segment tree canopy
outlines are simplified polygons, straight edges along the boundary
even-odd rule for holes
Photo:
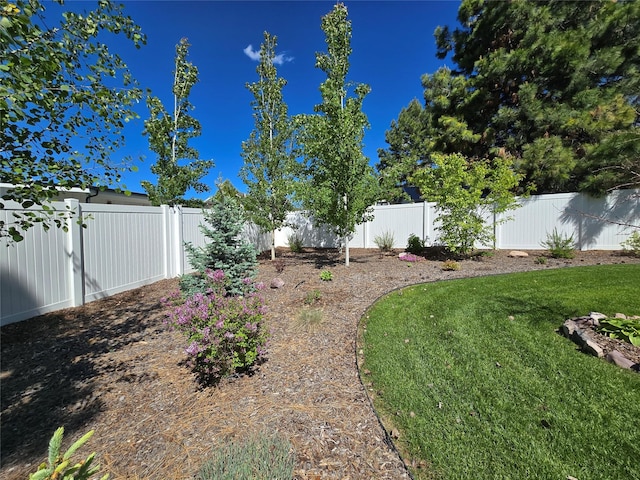
[[[349,88],[354,86],[346,80],[349,69],[349,57],[351,53],[351,22],[347,19],[348,13],[345,5],[337,3],[331,12],[322,18],[322,28],[327,46],[327,53],[316,53],[316,67],[321,69],[328,77],[320,86],[322,102],[314,107],[316,114],[304,117],[303,149],[307,162],[307,180],[302,202],[318,222],[333,227],[337,235],[345,239],[346,248],[346,264],[349,264],[348,238],[355,230],[355,226],[365,221],[378,194],[377,182],[368,158],[362,153],[364,133],[369,124],[366,116],[362,110],[362,104],[371,87],[365,84],[355,84],[353,95],[349,95]]]
[[[57,188],[121,185],[121,172],[132,167],[130,161],[114,164],[110,156],[124,145],[123,124],[138,116],[132,108],[143,96],[122,58],[111,52],[104,40],[98,41],[98,35],[111,34],[123,35],[139,48],[146,40],[139,27],[123,13],[123,7],[106,0],[98,1],[95,10],[82,13],[64,12],[57,27],[48,27],[52,20],[44,21],[45,6],[37,0],[16,0],[15,3],[3,2],[0,8],[0,148],[1,182],[14,185],[0,201],[0,208],[9,200],[18,202],[25,208],[35,205],[44,205],[44,214],[27,211],[16,213],[15,223],[8,225],[0,223],[0,236],[11,235],[15,241],[22,239],[22,233],[36,223],[42,223],[45,229],[53,225],[64,226],[64,216],[57,216],[45,203],[58,194]]]
[[[613,159],[602,154],[607,145],[629,146],[628,135],[637,139],[639,126],[640,58],[640,3],[631,1],[526,1],[498,2],[479,0],[463,0],[457,15],[462,26],[452,30],[448,27],[438,28],[435,33],[439,59],[450,57],[456,66],[453,70],[444,68],[423,77],[424,105],[420,110],[413,104],[405,110],[387,133],[388,149],[382,151],[379,169],[400,184],[421,163],[428,164],[431,153],[461,153],[471,160],[499,155],[512,157],[516,169],[523,174],[519,191],[531,186],[537,194],[602,188],[606,184],[629,185],[630,168],[614,168],[625,162],[620,156]]]
[[[157,186],[147,181],[141,182],[153,205],[184,203],[184,194],[191,188],[200,193],[209,191],[209,187],[200,181],[214,165],[213,160],[200,160],[198,151],[188,144],[189,140],[201,134],[200,122],[189,114],[194,108],[188,99],[192,88],[198,81],[198,68],[187,60],[189,45],[187,38],[182,38],[176,46],[175,67],[172,89],[173,97],[173,110],[170,114],[165,108],[159,98],[149,95],[146,101],[151,115],[145,122],[144,134],[148,136],[150,149],[157,154],[157,162],[151,167],[151,171],[158,176]]]
[[[248,190],[243,202],[246,211],[253,222],[265,231],[271,232],[271,258],[275,259],[275,231],[285,226],[287,215],[293,208],[291,199],[294,191],[295,175],[297,169],[294,128],[292,119],[288,116],[288,108],[283,99],[282,90],[287,82],[279,76],[274,62],[277,38],[265,32],[260,51],[260,61],[257,69],[258,81],[246,85],[254,97],[252,103],[255,126],[248,139],[242,145],[242,156],[245,162],[239,173]]]

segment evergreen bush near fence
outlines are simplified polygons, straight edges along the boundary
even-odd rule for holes
[[[257,252],[254,246],[242,237],[244,225],[243,211],[239,202],[231,197],[222,197],[214,201],[210,210],[204,212],[205,225],[201,225],[201,231],[208,240],[204,247],[197,248],[189,243],[185,244],[190,263],[197,273],[180,277],[180,288],[187,296],[197,292],[206,293],[209,283],[206,271],[224,270],[226,281],[224,287],[229,294],[236,295],[246,291],[245,278],[255,278],[257,267]]]

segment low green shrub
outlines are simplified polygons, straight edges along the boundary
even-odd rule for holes
[[[453,260],[448,260],[444,261],[442,266],[442,270],[447,271],[456,271],[460,269],[460,264],[457,262]]]
[[[422,254],[425,248],[425,241],[420,238],[414,234],[410,234],[408,238],[407,246],[405,250],[410,253],[417,255]]]
[[[86,480],[99,472],[99,465],[92,466],[93,461],[95,456],[95,452],[90,454],[85,460],[74,464],[71,459],[72,455],[89,440],[94,433],[93,429],[87,433],[71,445],[71,446],[65,453],[61,455],[61,449],[64,432],[64,427],[59,427],[54,433],[49,443],[47,463],[41,464],[36,472],[29,475],[29,480]],[[108,479],[109,475],[107,474],[100,478],[103,480]]]
[[[395,240],[393,232],[389,231],[385,231],[380,235],[374,237],[374,242],[379,249],[383,252],[388,252],[392,251],[394,246]]]
[[[324,270],[320,272],[320,279],[323,281],[331,281],[332,279],[332,275],[331,271],[327,270]]]
[[[575,257],[575,242],[572,234],[571,236],[562,235],[555,228],[551,234],[547,234],[547,240],[542,242],[541,245],[548,250],[552,257],[557,258],[563,258],[570,259]]]
[[[265,480],[278,479],[282,480],[293,478],[293,472],[295,464],[295,454],[289,441],[280,435],[270,435],[264,433],[250,437],[244,441],[230,443],[219,448],[214,449],[210,459],[202,465],[195,480],[242,480],[247,479]]]
[[[288,245],[292,253],[301,253],[304,247],[303,243],[303,239],[301,237],[298,233],[295,232],[287,236]]]
[[[600,320],[600,326],[598,327],[598,331],[612,338],[621,339],[630,343],[635,346],[640,346],[640,319],[622,318],[608,318],[606,319]]]
[[[547,258],[544,256],[540,256],[536,257],[535,261],[537,264],[544,265],[547,263]]]
[[[185,350],[188,356],[188,364],[203,385],[214,384],[221,378],[249,368],[264,356],[267,336],[263,321],[265,311],[264,300],[260,294],[263,285],[254,283],[248,278],[244,284],[246,288],[244,295],[237,296],[227,295],[225,288],[226,277],[223,271],[206,271],[208,282],[207,293],[197,293],[185,298],[177,292],[164,301],[170,307],[167,314],[167,324],[186,335],[189,344]]]
[[[306,293],[303,300],[304,304],[309,305],[315,304],[317,302],[321,299],[322,295],[322,294],[319,290],[315,289]]]
[[[634,256],[640,256],[640,231],[636,230],[624,241],[621,244],[624,252]]]

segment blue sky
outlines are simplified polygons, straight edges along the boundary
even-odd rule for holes
[[[278,74],[289,82],[282,92],[290,114],[312,113],[314,105],[320,103],[319,86],[326,78],[323,72],[315,68],[315,52],[326,51],[324,34],[320,28],[321,17],[332,10],[334,1],[122,1],[127,14],[139,25],[147,36],[147,45],[138,50],[113,36],[107,39],[112,51],[120,54],[141,86],[160,98],[168,109],[172,103],[171,88],[174,65],[175,45],[185,36],[191,45],[189,59],[199,69],[200,81],[193,89],[190,99],[197,109],[192,113],[202,124],[202,136],[192,141],[203,159],[213,159],[216,165],[204,180],[214,192],[217,178],[228,179],[241,191],[247,190],[237,175],[242,164],[241,145],[253,129],[252,96],[244,84],[256,81],[257,61],[251,58],[251,53],[259,50],[264,30],[278,37],[277,53],[283,54],[285,60],[278,68]],[[447,62],[437,59],[433,31],[439,25],[455,26],[459,1],[346,1],[352,26],[352,51],[348,80],[370,84],[372,91],[364,101],[363,110],[372,126],[365,134],[365,153],[373,166],[377,161],[377,149],[386,147],[383,135],[403,107],[414,98],[422,99],[421,76],[425,73],[433,73]],[[129,124],[125,133],[127,145],[121,152],[122,156],[144,157],[143,162],[135,162],[140,171],[125,174],[123,182],[130,191],[143,192],[140,180],[156,181],[149,168],[156,161],[142,132],[144,119],[148,117],[146,105],[141,101],[137,110],[141,118]],[[74,10],[91,9],[95,2],[67,1],[64,6]],[[192,191],[187,197],[208,195],[194,195]]]

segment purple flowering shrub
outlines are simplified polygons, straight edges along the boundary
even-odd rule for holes
[[[418,262],[424,260],[424,258],[420,256],[410,253],[404,253],[399,256],[400,261],[411,262]]]
[[[188,356],[188,363],[203,384],[215,383],[221,378],[249,368],[264,356],[268,336],[263,324],[263,318],[265,311],[264,300],[259,291],[264,287],[261,283],[256,284],[250,279],[244,280],[245,294],[236,296],[228,295],[225,288],[226,280],[224,272],[207,270],[206,275],[209,288],[206,293],[198,292],[186,297],[177,292],[165,301],[169,308],[167,315],[167,323],[187,337],[188,345],[185,351]]]

